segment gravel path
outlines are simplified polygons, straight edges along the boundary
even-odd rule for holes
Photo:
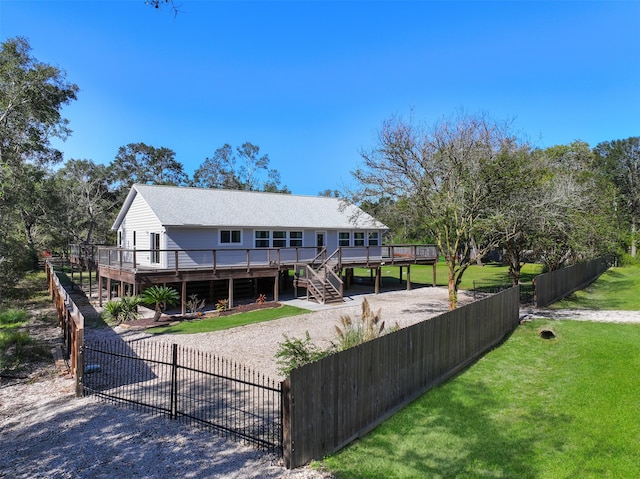
[[[329,478],[328,474],[307,468],[288,471],[281,466],[276,458],[200,429],[183,425],[165,418],[141,413],[88,398],[73,398],[73,381],[50,368],[33,380],[0,385],[0,477],[21,479],[44,478],[280,478],[302,479]],[[304,315],[213,333],[151,337],[150,341],[171,341],[198,349],[205,349],[225,358],[239,362],[274,379],[279,378],[274,358],[278,343],[283,341],[283,335],[302,338],[308,330],[315,344],[328,345],[335,335],[334,330],[340,315],[349,314],[355,319],[359,318],[363,296],[353,296],[340,306],[316,307],[317,311]],[[440,314],[447,309],[447,293],[445,288],[422,288],[411,291],[394,292],[367,296],[373,310],[382,309],[382,317],[388,326],[396,324],[403,327]],[[621,322],[640,322],[640,312],[536,310],[524,308],[520,316],[528,318],[573,319]],[[119,337],[126,341],[147,338],[147,334],[122,328],[87,331],[88,338]],[[461,294],[461,303],[472,301],[471,297]],[[50,334],[60,334],[55,328]],[[310,307],[304,301],[301,307]]]

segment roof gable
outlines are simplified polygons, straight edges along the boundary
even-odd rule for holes
[[[363,229],[387,229],[385,225],[376,220],[356,206],[337,198],[304,196],[236,190],[211,189],[137,184],[132,187],[112,228],[117,230],[122,222],[136,195],[141,195],[150,208],[164,226],[212,226],[270,228]]]

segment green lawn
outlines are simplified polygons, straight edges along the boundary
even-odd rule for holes
[[[637,373],[640,360],[640,325],[606,324],[568,321],[552,322],[545,320],[523,324],[504,345],[489,354],[456,378],[429,392],[363,438],[337,454],[319,463],[342,478],[456,478],[630,478],[637,477],[640,454],[640,380]],[[543,327],[553,327],[558,339],[543,340],[536,333]]]
[[[607,324],[591,322],[538,320],[521,325],[507,341],[455,378],[427,393],[360,440],[316,464],[333,472],[340,478],[454,478],[636,478],[640,459],[640,380],[638,376],[640,361],[640,324]],[[600,277],[588,290],[562,302],[562,306],[604,309],[640,309],[636,297],[640,281],[640,266],[612,269]],[[543,340],[536,334],[543,328],[551,328],[557,333],[557,339]]]
[[[470,266],[463,275],[460,290],[474,290],[492,292],[496,292],[496,287],[503,287],[511,285],[512,281],[508,274],[508,267],[493,263],[489,263],[481,267],[476,265]],[[541,272],[542,266],[538,264],[524,264],[521,273],[521,290],[524,297],[533,295],[532,279]],[[433,280],[433,273],[432,266],[415,265],[411,266],[411,283],[431,285]],[[439,262],[436,266],[436,286],[448,286],[448,268],[444,262]],[[393,280],[398,280],[399,268],[394,266],[382,267],[383,282],[393,284]],[[365,278],[370,277],[370,269],[355,269],[355,275]],[[406,268],[403,268],[403,279],[406,279]]]
[[[166,333],[179,334],[190,334],[216,331],[256,323],[308,313],[308,310],[287,305],[283,305],[277,308],[263,309],[247,312],[237,313],[232,315],[219,317],[187,321],[183,321],[173,326],[151,328],[146,331],[158,334]]]
[[[594,283],[584,290],[578,291],[564,300],[552,305],[555,308],[606,310],[640,310],[640,297],[637,293],[640,289],[640,264],[631,266],[611,268],[607,271]]]

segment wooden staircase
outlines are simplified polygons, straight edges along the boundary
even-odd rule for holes
[[[308,264],[304,264],[296,265],[296,274],[295,285],[298,287],[305,287],[307,292],[307,300],[324,304],[344,301],[343,296],[344,287],[343,282],[337,273],[341,268],[335,251],[331,256],[320,262],[315,260]],[[317,258],[323,255],[324,251]]]

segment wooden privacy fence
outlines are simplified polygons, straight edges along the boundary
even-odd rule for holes
[[[505,291],[342,352],[327,357],[294,370],[283,383],[283,452],[285,465],[289,468],[298,467],[339,449],[374,427],[429,389],[451,377],[505,339],[519,323],[519,287],[515,286]]]
[[[545,307],[563,298],[576,291],[585,287],[596,279],[609,268],[610,264],[608,258],[601,258],[593,260],[539,275],[533,279],[534,287],[534,301],[537,308]]]
[[[70,297],[62,285],[51,263],[48,259],[45,263],[45,268],[47,276],[48,290],[57,311],[58,323],[63,332],[64,348],[65,359],[69,361],[70,369],[75,379],[75,393],[77,397],[82,396],[82,387],[80,380],[83,374],[83,366],[82,353],[84,341],[84,317]]]

